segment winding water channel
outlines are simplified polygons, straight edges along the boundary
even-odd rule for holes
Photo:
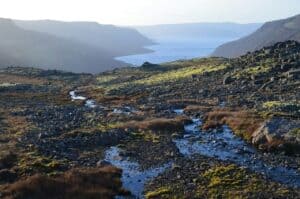
[[[77,95],[76,91],[70,91],[69,94],[72,100],[73,101],[78,100],[85,101],[85,106],[89,107],[90,108],[95,108],[97,106],[95,101],[90,99],[87,99],[87,98],[83,96]]]
[[[105,161],[109,162],[113,165],[123,170],[122,177],[123,186],[128,190],[130,190],[133,195],[138,198],[143,198],[143,196],[144,186],[146,182],[154,178],[164,171],[169,167],[170,167],[171,163],[168,163],[159,167],[153,168],[146,170],[142,171],[138,163],[130,161],[128,158],[120,156],[120,149],[116,147],[110,147],[106,152],[105,157]]]
[[[230,161],[238,165],[249,169],[257,173],[264,174],[269,178],[273,180],[287,185],[288,186],[300,188],[300,174],[297,170],[289,168],[283,167],[276,167],[267,163],[263,159],[262,154],[253,147],[240,138],[234,135],[232,131],[225,124],[221,129],[208,132],[204,132],[199,129],[202,123],[200,119],[193,119],[193,123],[185,126],[185,133],[182,139],[175,139],[174,142],[181,153],[187,157],[191,157],[195,154],[200,154],[205,156],[212,157],[225,161]]]
[[[178,139],[174,139],[173,141],[181,154],[188,158],[192,158],[196,154],[212,157],[224,161],[229,161],[238,165],[249,169],[257,173],[262,174],[273,180],[284,184],[291,187],[300,188],[300,173],[295,169],[271,165],[263,160],[263,155],[250,145],[240,138],[234,135],[232,131],[225,124],[221,129],[208,132],[201,131],[202,120],[194,117],[191,124],[185,125],[184,129],[185,129],[183,137]],[[109,162],[113,165],[122,169],[123,170],[122,179],[124,187],[130,191],[137,198],[143,198],[144,184],[154,178],[167,169],[171,167],[171,163],[167,163],[159,167],[146,170],[141,170],[139,164],[131,161],[126,157],[120,156],[120,149],[116,147],[110,147],[105,153],[105,161]],[[85,105],[91,108],[98,106],[93,100],[88,100],[84,97],[76,95],[76,93],[71,91],[69,94],[73,100],[86,100]],[[125,107],[123,112],[120,108],[113,111],[120,114],[130,112],[128,107]],[[181,109],[177,109],[172,111],[178,115],[183,115],[184,111]]]

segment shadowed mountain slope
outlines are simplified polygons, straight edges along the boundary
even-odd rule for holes
[[[213,56],[228,57],[237,57],[244,54],[248,52],[252,52],[261,48],[275,44],[275,43],[290,40],[300,41],[300,15],[299,15],[286,19],[268,22],[263,25],[260,29],[250,35],[235,41],[224,44],[217,48],[213,54]]]
[[[134,53],[143,53],[148,51],[142,47],[151,43],[151,41],[136,31],[131,29],[111,26],[103,26],[96,23],[80,22],[68,23],[52,21],[16,21],[9,19],[0,19],[0,36],[1,40],[0,51],[0,67],[15,66],[24,66],[37,67],[45,69],[56,69],[77,72],[97,73],[126,65],[125,63],[115,60],[114,58],[121,55],[128,55]]]
[[[123,27],[119,27],[111,25],[102,25],[95,22],[65,22],[49,20],[31,21],[27,21],[15,20],[16,25],[24,29],[45,33],[60,37],[77,41],[96,48],[102,49],[110,53],[116,57],[119,56],[134,54],[149,52],[150,51],[142,47],[144,46],[154,44],[147,38],[134,29]]]

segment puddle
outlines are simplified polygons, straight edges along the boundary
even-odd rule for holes
[[[183,114],[184,112],[184,110],[182,109],[174,109],[173,112],[179,115]]]
[[[105,157],[105,161],[109,162],[115,166],[122,169],[123,171],[122,176],[122,180],[124,188],[128,190],[137,198],[144,198],[143,192],[144,190],[144,186],[146,182],[154,178],[166,170],[172,164],[166,164],[160,167],[150,169],[143,171],[140,170],[140,167],[138,163],[129,161],[129,159],[124,157],[120,157],[120,152],[121,150],[117,147],[110,147],[106,152]],[[117,197],[120,198],[122,197]]]
[[[123,114],[130,115],[132,113],[138,112],[133,108],[128,106],[124,106],[126,107],[117,108],[113,109],[113,113],[116,114]]]
[[[15,83],[2,83],[1,85],[0,83],[0,87],[13,87],[19,85]]]
[[[77,95],[75,91],[70,91],[69,94],[71,97],[72,101],[77,100],[86,100],[86,97],[80,96]]]
[[[222,102],[218,105],[222,108],[224,108],[226,106],[226,102]]]
[[[234,135],[228,126],[223,126],[222,130],[217,130],[210,132],[205,132],[201,131],[199,127],[203,123],[198,119],[193,119],[193,123],[185,126],[185,136],[181,139],[177,139],[173,140],[180,152],[181,153],[186,156],[191,156],[195,154],[199,154],[220,159],[218,160],[230,161],[258,173],[264,174],[271,179],[278,182],[294,187],[300,187],[300,174],[296,170],[283,167],[277,167],[273,165],[268,165],[268,163],[264,162],[261,154],[253,147],[240,138]]]
[[[97,107],[96,102],[93,100],[86,100],[85,105],[86,106],[92,108],[93,108]]]

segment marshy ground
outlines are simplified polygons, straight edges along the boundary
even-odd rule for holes
[[[46,71],[29,68],[9,68],[0,70],[0,198],[112,198],[117,195],[134,198],[129,192],[139,197],[158,198],[300,198],[300,161],[300,103],[300,77],[299,72],[300,44],[292,41],[288,41],[235,59],[209,58],[180,61],[156,65],[146,63],[139,68],[124,68],[96,75],[67,73],[58,71]],[[58,190],[57,195],[50,195],[54,190]]]

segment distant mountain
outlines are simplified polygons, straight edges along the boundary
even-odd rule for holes
[[[235,41],[224,44],[217,48],[213,54],[213,56],[228,57],[237,57],[244,54],[248,52],[252,52],[266,46],[270,46],[276,43],[285,41],[290,40],[300,41],[300,15],[298,15],[293,17],[286,19],[268,22],[266,23],[259,29],[250,35]]]
[[[189,39],[193,39],[198,38],[198,39],[221,38],[239,38],[248,34],[258,29],[262,24],[247,24],[225,23],[188,23],[184,24],[168,24],[164,25],[142,26],[137,26],[133,28],[137,29],[141,33],[146,36],[156,41],[164,40]]]
[[[125,66],[125,63],[115,60],[115,57],[122,55],[129,55],[133,53],[143,53],[148,51],[142,46],[151,44],[151,41],[133,29],[110,26],[103,26],[96,23],[80,22],[69,23],[52,21],[16,21],[9,19],[0,19],[0,36],[1,40],[0,47],[0,67],[15,66],[29,66],[47,69],[57,69],[75,72],[79,72],[96,73],[115,68]]]
[[[45,33],[72,40],[78,41],[84,44],[104,50],[116,57],[120,56],[150,52],[146,49],[143,47],[154,43],[136,30],[132,28],[119,27],[111,25],[102,25],[95,22],[65,22],[49,20],[32,21],[28,21],[14,20],[15,24],[24,29]]]

